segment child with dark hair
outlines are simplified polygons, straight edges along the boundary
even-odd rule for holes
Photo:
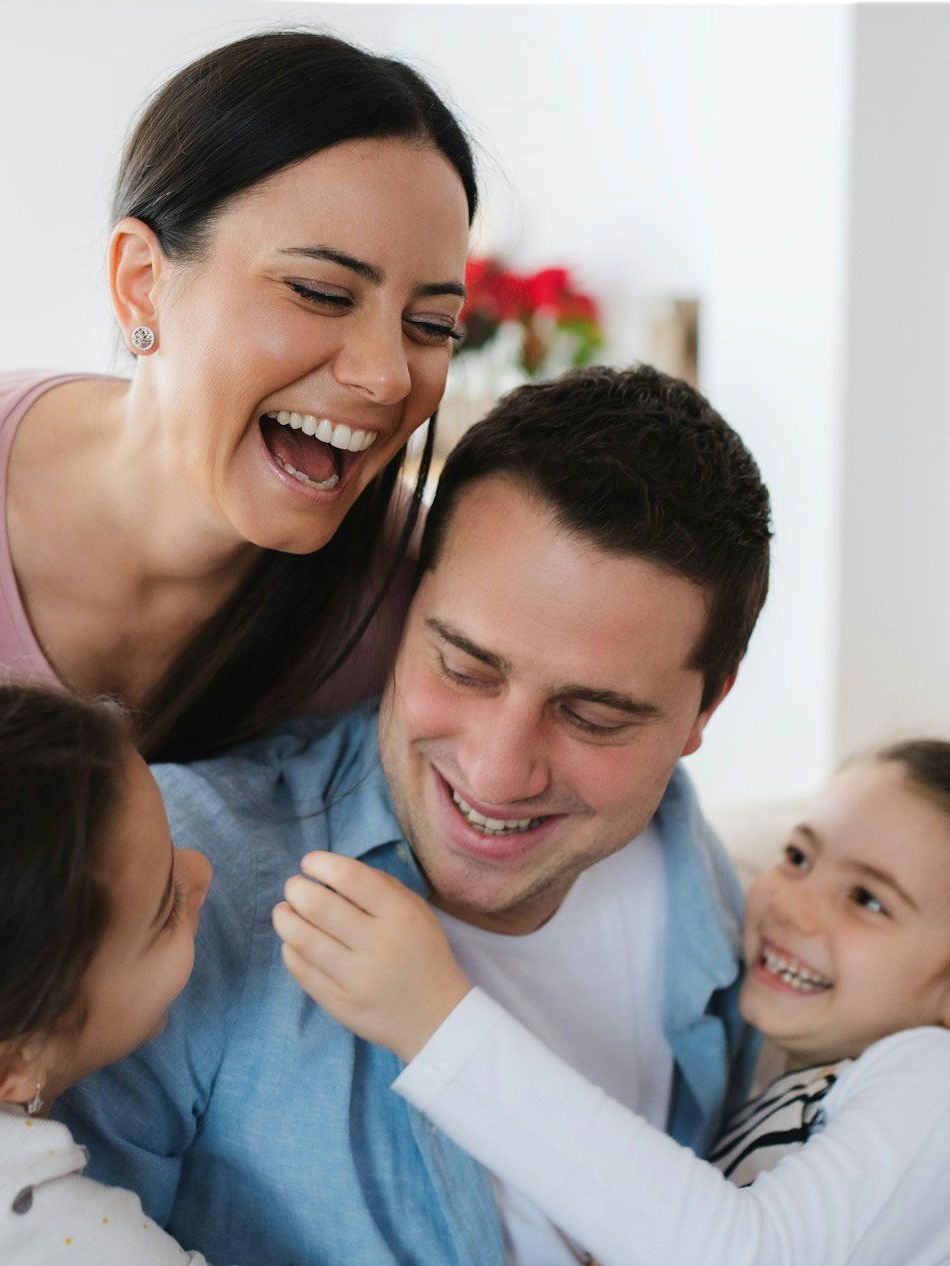
[[[778,863],[751,886],[745,918],[742,1014],[787,1053],[790,1070],[729,1122],[707,1161],[699,1159],[579,1075],[478,988],[471,989],[430,907],[391,877],[340,854],[311,853],[275,915],[290,972],[317,1003],[358,1034],[390,1048],[407,1063],[394,1088],[503,1181],[519,1189],[603,1266],[944,1266],[950,1261],[950,871],[950,742],[920,740],[892,746],[845,766],[791,834]]]
[[[23,1266],[104,1266],[202,1264],[205,1258],[185,1252],[144,1214],[137,1196],[82,1177],[87,1155],[64,1126],[42,1116],[53,1098],[86,1074],[121,1057],[162,1030],[166,1011],[191,974],[198,914],[208,888],[211,868],[201,854],[174,848],[158,787],[132,743],[124,714],[112,703],[83,701],[60,692],[0,684],[0,1042],[0,1260]]]

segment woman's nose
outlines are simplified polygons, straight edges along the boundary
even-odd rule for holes
[[[397,322],[380,312],[354,317],[346,322],[344,341],[334,360],[334,374],[338,382],[368,397],[376,404],[391,405],[401,402],[409,394],[412,384],[401,321]]]

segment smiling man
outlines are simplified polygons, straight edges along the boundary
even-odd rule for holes
[[[738,887],[677,762],[699,746],[706,724],[730,688],[764,598],[768,576],[769,502],[754,462],[737,437],[694,390],[648,368],[629,371],[589,370],[515,392],[464,438],[447,463],[422,544],[421,577],[394,672],[378,714],[368,707],[334,722],[303,720],[224,759],[158,770],[176,840],[201,846],[217,870],[199,937],[197,971],[159,1040],[72,1093],[67,1120],[92,1149],[94,1176],[137,1187],[149,1212],[181,1239],[220,1262],[452,1266],[558,1266],[584,1259],[574,1245],[522,1198],[489,1177],[388,1089],[401,1067],[389,1052],[354,1038],[304,997],[284,968],[269,914],[304,852],[328,848],[361,858],[430,894],[468,976],[525,1020],[548,1044],[615,1096],[701,1152],[718,1129],[730,1080],[740,1090],[751,1052],[736,1010]]]

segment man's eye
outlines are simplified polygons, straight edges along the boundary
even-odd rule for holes
[[[864,909],[872,913],[888,915],[888,911],[882,902],[869,890],[860,885],[851,890],[850,896],[852,901]]]
[[[571,725],[587,734],[600,737],[609,737],[620,733],[627,728],[627,722],[595,722],[581,715],[566,705],[561,711]]]
[[[464,686],[477,686],[483,683],[477,678],[465,673],[452,668],[440,655],[438,658],[438,665],[440,674],[452,683]]]

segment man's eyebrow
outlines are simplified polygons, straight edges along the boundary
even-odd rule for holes
[[[608,689],[600,689],[578,684],[567,684],[557,687],[553,693],[556,697],[602,705],[625,713],[631,716],[646,719],[661,715],[661,709],[656,705],[636,700],[624,694]],[[470,656],[503,673],[511,671],[511,663],[503,657],[480,646],[451,625],[434,617],[427,617],[426,625],[441,638]]]
[[[501,672],[510,672],[511,664],[505,658],[476,644],[454,627],[434,617],[427,617],[425,622],[427,627],[448,643],[481,662]]]
[[[637,718],[650,719],[661,715],[661,709],[655,704],[637,700],[631,697],[609,689],[596,689],[580,685],[569,684],[558,688],[557,694],[562,698],[605,706]]]
[[[282,249],[280,253],[289,255],[334,263],[352,271],[361,277],[377,285],[381,285],[385,279],[385,273],[379,267],[334,248],[326,246],[296,246]],[[413,293],[419,297],[430,297],[448,294],[466,298],[466,288],[459,282],[450,280],[420,284]]]

